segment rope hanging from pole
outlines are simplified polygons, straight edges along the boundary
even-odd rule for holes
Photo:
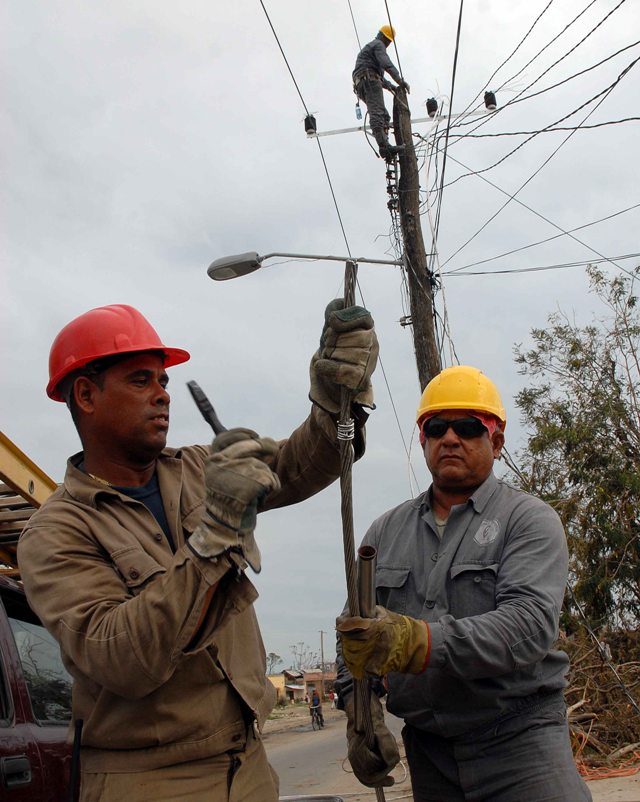
[[[341,410],[338,425],[338,437],[340,446],[341,466],[340,482],[341,496],[341,510],[348,607],[350,615],[361,615],[358,591],[353,516],[352,477],[352,468],[354,460],[353,438],[354,434],[354,423],[351,413],[352,393],[344,386],[341,391]],[[375,737],[369,701],[369,689],[368,680],[354,680],[354,707],[356,722],[362,722],[363,727],[368,746],[373,749]],[[344,291],[344,307],[354,306],[357,275],[357,262],[348,259],[345,266]],[[375,788],[377,802],[384,802],[385,798],[383,787],[379,786]]]

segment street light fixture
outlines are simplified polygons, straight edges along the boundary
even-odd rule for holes
[[[318,255],[274,252],[262,256],[255,252],[247,252],[242,254],[221,257],[213,261],[207,271],[210,278],[217,281],[223,281],[246,275],[259,269],[268,258],[279,257],[298,259],[321,260],[361,263],[403,266],[403,260],[389,260],[373,259],[361,257],[357,258],[329,255]]]

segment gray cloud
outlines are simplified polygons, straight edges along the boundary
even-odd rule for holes
[[[56,479],[62,479],[65,458],[79,446],[65,409],[44,397],[49,344],[63,324],[88,308],[118,301],[139,306],[169,343],[190,349],[193,361],[172,370],[172,444],[201,441],[210,437],[183,385],[195,377],[210,395],[224,420],[283,437],[307,414],[307,363],[318,341],[325,302],[341,292],[341,265],[296,263],[273,266],[243,280],[216,286],[206,277],[205,268],[217,256],[246,250],[344,254],[346,248],[315,142],[303,136],[304,111],[259,4],[245,0],[224,6],[192,0],[178,6],[163,0],[86,4],[69,0],[28,3],[12,0],[5,7],[5,99],[0,118],[7,157],[2,192],[4,258],[0,409],[3,431]],[[265,554],[258,607],[267,648],[287,656],[289,644],[304,641],[318,648],[318,629],[328,631],[345,598],[337,488],[299,507],[265,515],[258,534]],[[444,279],[452,335],[461,361],[481,366],[501,386],[509,416],[508,439],[512,450],[524,441],[513,397],[522,384],[512,360],[512,349],[558,305],[585,322],[596,306],[581,268],[545,273]],[[637,123],[577,133],[522,192],[521,200],[566,229],[638,203]],[[350,80],[357,43],[346,4],[335,0],[314,4],[275,0],[266,4],[309,109],[316,113],[320,131],[356,126]],[[359,133],[321,139],[352,254],[383,258],[389,247],[384,170]],[[449,93],[457,8],[445,4],[436,14],[422,3],[399,0],[391,7],[403,71],[412,86],[410,100],[415,118],[425,116],[424,99]],[[368,456],[355,468],[355,509],[358,538],[376,515],[409,496],[409,472],[390,398],[379,371],[376,378],[378,408],[370,419]],[[464,108],[531,25],[535,11],[504,0],[490,0],[465,8],[454,107]],[[419,391],[409,331],[397,325],[402,312],[400,275],[396,268],[361,266],[360,281],[365,300],[375,315],[389,384],[404,436],[410,440]],[[632,51],[584,77],[501,114],[481,131],[532,130],[554,121],[612,82],[634,55]],[[473,176],[445,189],[439,243],[443,262],[505,202],[499,192]],[[450,269],[558,233],[548,224],[513,202],[445,268]],[[582,46],[536,86],[541,88],[568,76],[628,43],[638,23],[637,7],[627,3]],[[565,133],[542,135],[485,176],[508,192],[515,192],[556,148]],[[577,42],[615,4],[609,0],[599,5],[497,95],[502,105]],[[637,211],[577,234],[603,254],[638,252]],[[547,14],[492,87],[514,74],[582,8],[577,0],[569,0]],[[489,269],[588,259],[590,250],[564,238],[484,266]],[[469,139],[451,146],[451,155],[478,171],[505,155],[517,139]],[[637,75],[632,71],[592,117],[592,122],[637,114]],[[356,0],[351,3],[363,44],[384,21],[384,6]],[[412,459],[423,490],[429,481],[414,441]],[[449,160],[447,181],[466,171]]]

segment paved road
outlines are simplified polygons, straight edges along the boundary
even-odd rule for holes
[[[312,731],[310,723],[305,722],[285,731],[267,735],[265,744],[270,761],[280,777],[280,796],[329,795],[347,795],[348,802],[372,802],[375,798],[374,791],[365,788],[354,778],[346,757],[345,715],[340,712],[326,711],[326,727],[320,731]],[[409,781],[399,767],[394,773],[399,783],[387,792],[387,800],[398,799],[411,799]],[[394,717],[389,717],[390,728],[399,740],[402,722]]]
[[[335,794],[345,790],[341,783],[343,773],[342,762],[346,752],[346,742],[343,722],[333,719],[322,731],[312,731],[310,724],[303,725],[280,735],[269,736],[265,743],[270,761],[280,777],[280,796],[290,796],[306,794]]]
[[[372,802],[375,798],[373,791],[363,787],[353,776],[346,758],[345,718],[343,713],[326,710],[327,725],[323,731],[314,732],[306,718],[283,731],[266,734],[265,744],[270,761],[280,776],[280,796],[287,797],[318,795],[336,796],[345,795],[347,802]],[[633,776],[599,781],[588,783],[595,802],[640,802],[640,773]],[[412,799],[409,780],[405,777],[402,767],[398,767],[394,773],[396,784],[385,792],[387,802]],[[388,724],[401,745],[400,731],[402,724],[398,719],[387,714]]]

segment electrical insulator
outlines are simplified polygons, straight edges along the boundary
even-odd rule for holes
[[[316,121],[315,117],[310,113],[304,120],[305,131],[308,137],[316,134],[317,130]]]
[[[426,102],[427,113],[430,118],[433,118],[436,114],[438,110],[438,104],[436,98],[429,98]]]
[[[488,110],[492,111],[497,108],[497,103],[495,93],[491,92],[492,91],[488,91],[484,93],[484,100],[485,106]]]

